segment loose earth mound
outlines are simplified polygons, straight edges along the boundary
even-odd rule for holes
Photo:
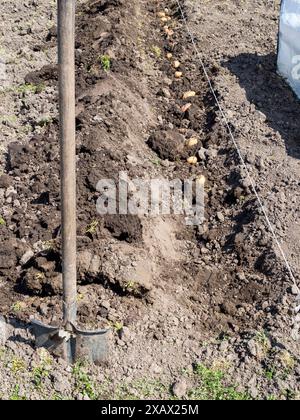
[[[145,376],[175,378],[173,374],[194,361],[215,355],[220,342],[205,356],[200,345],[205,340],[226,338],[238,356],[232,363],[247,359],[248,343],[256,339],[256,331],[270,332],[280,321],[284,330],[291,321],[287,315],[291,305],[283,303],[283,296],[290,299],[290,282],[283,263],[277,256],[263,216],[239,162],[238,156],[225,128],[181,16],[176,1],[98,0],[81,4],[77,16],[76,45],[77,109],[76,113],[78,209],[78,298],[79,324],[91,328],[112,327],[111,365],[103,368],[114,382],[124,375],[131,379],[143,372]],[[27,324],[32,316],[48,323],[59,324],[61,320],[61,263],[58,123],[55,119],[46,123],[40,134],[35,134],[26,142],[12,141],[8,146],[4,174],[0,177],[1,227],[0,250],[1,314]],[[154,217],[139,215],[99,216],[95,207],[99,194],[96,187],[100,179],[111,179],[118,183],[119,172],[126,172],[129,179],[195,179],[205,175],[205,222],[199,226],[187,226],[184,217],[175,215]],[[32,86],[55,87],[57,83],[57,68],[52,64],[28,73],[24,81]],[[51,28],[42,43],[50,48],[56,43],[56,28]],[[208,66],[211,79],[216,81],[223,72],[219,66]],[[158,13],[166,8],[165,15],[171,18],[167,24]],[[197,156],[197,164],[191,165],[187,159]],[[190,6],[188,1],[183,10],[190,16]],[[197,142],[188,148],[189,140],[197,138]],[[262,165],[260,161],[254,161],[253,166]]]

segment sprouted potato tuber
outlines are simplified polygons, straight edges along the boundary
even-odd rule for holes
[[[194,97],[196,96],[196,92],[194,91],[187,91],[189,92],[185,92],[183,96],[183,99],[187,99],[193,97]]]
[[[197,164],[197,160],[198,161],[196,156],[192,156],[188,158],[187,161],[189,164],[193,165]]]
[[[183,107],[182,105],[181,112],[184,113],[186,112],[191,108],[192,104],[190,103],[185,104]]]
[[[193,147],[198,144],[198,139],[196,138],[190,138],[187,143],[188,147]]]
[[[172,29],[166,28],[165,31],[169,38],[170,37],[173,35],[174,35],[174,31]]]

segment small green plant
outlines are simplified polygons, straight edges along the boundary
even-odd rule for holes
[[[4,219],[0,216],[0,226],[4,226],[6,223]]]
[[[12,308],[11,308],[14,313],[18,313],[23,311],[27,305],[23,302],[18,301],[16,302],[12,305]]]
[[[14,386],[13,391],[9,399],[12,401],[15,401],[26,400],[26,398],[25,396],[21,396],[20,393],[20,384],[19,386],[18,384]]]
[[[39,357],[39,364],[38,364],[33,368],[32,373],[33,383],[36,389],[41,389],[44,380],[49,377],[52,366],[52,360],[48,352],[44,349],[40,349],[38,353]]]
[[[121,322],[117,321],[113,324],[113,327],[116,332],[120,332],[123,328],[123,324]]]
[[[29,83],[28,85],[27,83],[25,84],[20,85],[15,89],[16,93],[26,94],[27,93],[32,93],[36,94],[40,93],[44,90],[45,86],[42,84],[33,84]]]
[[[230,337],[229,335],[225,333],[221,333],[216,339],[217,342],[220,343],[229,341]]]
[[[78,303],[84,300],[84,294],[80,293],[77,293],[77,298],[76,299],[77,303]]]
[[[62,395],[58,394],[59,393],[55,393],[51,395],[50,400],[51,401],[59,401],[63,400],[63,399]]]
[[[270,342],[267,335],[264,331],[260,331],[262,332],[258,332],[255,337],[255,341],[261,346],[264,353],[266,354],[270,351],[271,345],[270,347]]]
[[[22,133],[26,135],[28,135],[31,131],[32,133],[33,128],[31,124],[27,124],[23,126],[18,129],[20,133]]]
[[[56,392],[52,394],[49,399],[51,401],[67,401],[72,399],[71,396],[67,395],[62,395]]]
[[[294,390],[288,389],[287,388],[284,392],[284,394],[287,400],[295,400],[297,398],[297,394]]]
[[[274,380],[276,376],[276,372],[277,373],[275,368],[273,367],[266,369],[264,372],[265,377],[270,381]]]
[[[189,393],[189,398],[197,400],[251,400],[250,396],[246,393],[242,393],[237,391],[235,386],[226,386],[224,383],[225,377],[224,373],[220,370],[216,370],[208,368],[201,364],[195,365],[195,375],[198,376],[200,382],[198,387],[194,389]]]
[[[280,357],[279,357],[282,364],[286,371],[289,372],[293,370],[295,366],[295,360],[291,354],[287,351],[286,350],[281,352]]]
[[[275,395],[270,395],[268,396],[267,396],[266,400],[269,401],[276,401],[277,399]]]
[[[37,125],[42,128],[46,127],[51,124],[53,120],[52,119],[51,117],[46,117],[42,118],[42,119],[38,121]]]
[[[162,51],[160,47],[153,45],[151,48],[152,52],[154,53],[157,58],[160,58],[162,54]]]
[[[48,378],[50,373],[48,369],[45,365],[40,365],[42,366],[38,366],[33,369],[33,383],[36,388],[39,389],[41,388],[44,380],[44,379]]]
[[[134,281],[130,281],[126,283],[125,286],[125,290],[129,292],[135,292],[137,289],[137,285]]]
[[[107,72],[110,71],[111,67],[111,59],[109,55],[104,55],[100,57],[100,62],[103,69],[103,70]]]
[[[161,160],[159,159],[154,159],[150,161],[153,163],[153,164],[158,166],[161,165]]]
[[[6,124],[7,123],[15,123],[19,120],[18,119],[16,116],[10,115],[2,115],[4,116],[0,116],[0,123]]]
[[[14,358],[13,359],[11,365],[11,371],[15,374],[17,374],[26,370],[26,366],[24,361],[21,359],[16,357]]]
[[[40,364],[44,366],[46,369],[50,370],[52,366],[53,363],[53,359],[50,354],[46,349],[42,348],[37,351],[39,356],[40,362]]]
[[[162,398],[168,391],[167,387],[160,381],[144,379],[139,379],[134,381],[129,384],[121,383],[114,391],[113,398],[117,400],[143,400],[151,398],[152,399]]]
[[[94,221],[92,222],[87,226],[86,230],[86,234],[90,234],[92,235],[96,233],[99,223],[98,221]]]
[[[75,386],[76,390],[85,396],[86,396],[92,400],[96,399],[96,392],[94,383],[90,376],[87,372],[83,363],[84,362],[78,362],[74,365],[73,370],[73,375],[75,379]]]

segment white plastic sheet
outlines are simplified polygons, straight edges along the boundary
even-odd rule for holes
[[[299,98],[300,98],[300,0],[283,0],[281,8],[279,40],[278,63],[278,71],[289,83]]]

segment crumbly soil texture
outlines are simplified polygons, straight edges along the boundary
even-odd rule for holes
[[[176,1],[110,0],[79,2],[76,25],[76,114],[78,277],[78,323],[85,328],[111,328],[109,361],[98,368],[78,366],[72,370],[61,361],[36,351],[29,327],[32,317],[54,326],[61,324],[62,300],[59,143],[57,113],[57,67],[51,59],[41,68],[36,65],[24,75],[23,88],[10,93],[20,113],[20,125],[32,111],[32,104],[45,100],[51,117],[37,121],[31,116],[29,132],[24,136],[18,125],[16,139],[7,131],[0,178],[0,296],[1,313],[6,321],[7,337],[1,358],[3,365],[8,366],[1,395],[5,398],[90,398],[167,398],[192,399],[211,398],[298,399],[300,369],[298,343],[293,339],[296,326],[293,308],[296,292],[280,255],[209,87]],[[219,100],[230,107],[233,133],[241,143],[248,168],[267,207],[281,242],[289,232],[291,224],[298,200],[296,192],[299,185],[295,163],[289,176],[283,165],[274,167],[286,153],[297,159],[297,132],[295,124],[300,107],[287,86],[276,76],[274,58],[243,57],[229,39],[216,41],[212,34],[219,15],[224,16],[224,24],[217,29],[238,38],[237,43],[247,42],[237,28],[231,28],[229,24],[235,2],[194,2],[180,2],[193,32]],[[205,176],[205,220],[200,226],[188,226],[184,216],[114,215],[100,216],[97,212],[97,182],[107,178],[119,185],[120,173],[131,179],[196,179]],[[32,46],[33,53],[56,49],[57,31],[53,21]],[[278,5],[255,1],[261,14],[275,33]],[[224,376],[218,396],[205,388],[205,377],[221,371]],[[276,109],[265,83],[271,73],[283,100]],[[274,48],[264,22],[260,35],[261,54]],[[249,77],[260,80],[252,91],[253,97],[242,97],[237,85],[246,90]],[[286,250],[297,276],[297,244]],[[242,6],[240,29],[246,20],[247,8]],[[46,374],[39,380],[37,370],[41,364]],[[14,131],[11,120],[6,118],[4,126]],[[287,148],[281,146],[281,138],[290,138]],[[195,166],[187,162],[192,155],[198,157]],[[23,359],[30,369],[23,369],[19,359]],[[16,373],[20,374],[20,384],[16,389]],[[185,100],[184,94],[191,91],[196,93]],[[197,143],[189,147],[189,140],[197,138]],[[205,13],[216,3],[207,19]],[[34,2],[28,2],[30,7],[38,7]]]

